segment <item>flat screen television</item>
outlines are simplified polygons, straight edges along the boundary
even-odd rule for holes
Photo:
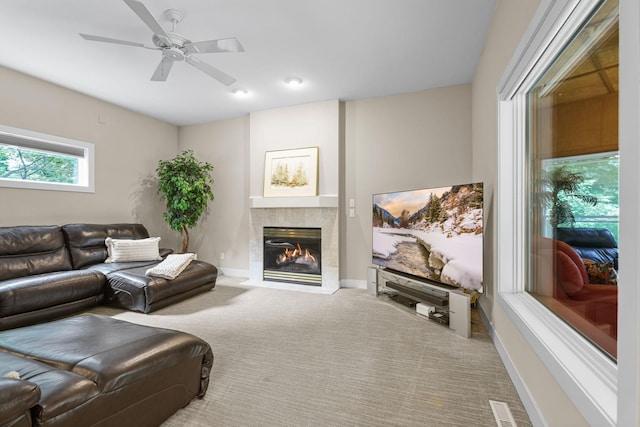
[[[483,293],[483,183],[471,183],[442,187],[374,194],[373,199],[372,226],[373,230],[372,245],[372,263],[390,271],[434,284],[467,289]]]

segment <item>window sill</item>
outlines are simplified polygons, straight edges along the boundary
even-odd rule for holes
[[[515,293],[500,293],[498,301],[516,327],[520,331],[572,401],[584,416],[594,425],[613,426],[617,424],[617,365],[527,293],[517,292]]]
[[[0,179],[0,187],[22,189],[29,189],[53,191],[83,192],[92,193],[94,192],[94,187],[92,186],[77,184],[68,184],[32,181],[25,181],[5,179]]]

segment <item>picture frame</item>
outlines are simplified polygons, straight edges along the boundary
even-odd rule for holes
[[[318,147],[309,147],[305,148],[270,151],[265,152],[264,187],[264,197],[294,197],[317,196],[318,192]]]

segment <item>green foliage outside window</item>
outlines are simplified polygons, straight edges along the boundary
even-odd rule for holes
[[[76,184],[78,181],[78,160],[72,157],[31,150],[15,148],[10,146],[0,145],[0,178],[31,181]]]
[[[575,193],[591,195],[597,199],[597,205],[584,203],[580,200],[565,194],[560,194],[559,199],[571,207],[575,220],[574,226],[578,228],[606,228],[610,230],[617,242],[619,234],[619,153],[584,156],[563,159],[555,159],[549,160],[545,168],[547,170],[560,167],[571,173],[579,174],[583,179]]]

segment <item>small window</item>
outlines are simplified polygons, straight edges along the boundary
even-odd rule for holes
[[[94,192],[94,149],[93,144],[55,136],[0,125],[0,187],[65,191]]]

